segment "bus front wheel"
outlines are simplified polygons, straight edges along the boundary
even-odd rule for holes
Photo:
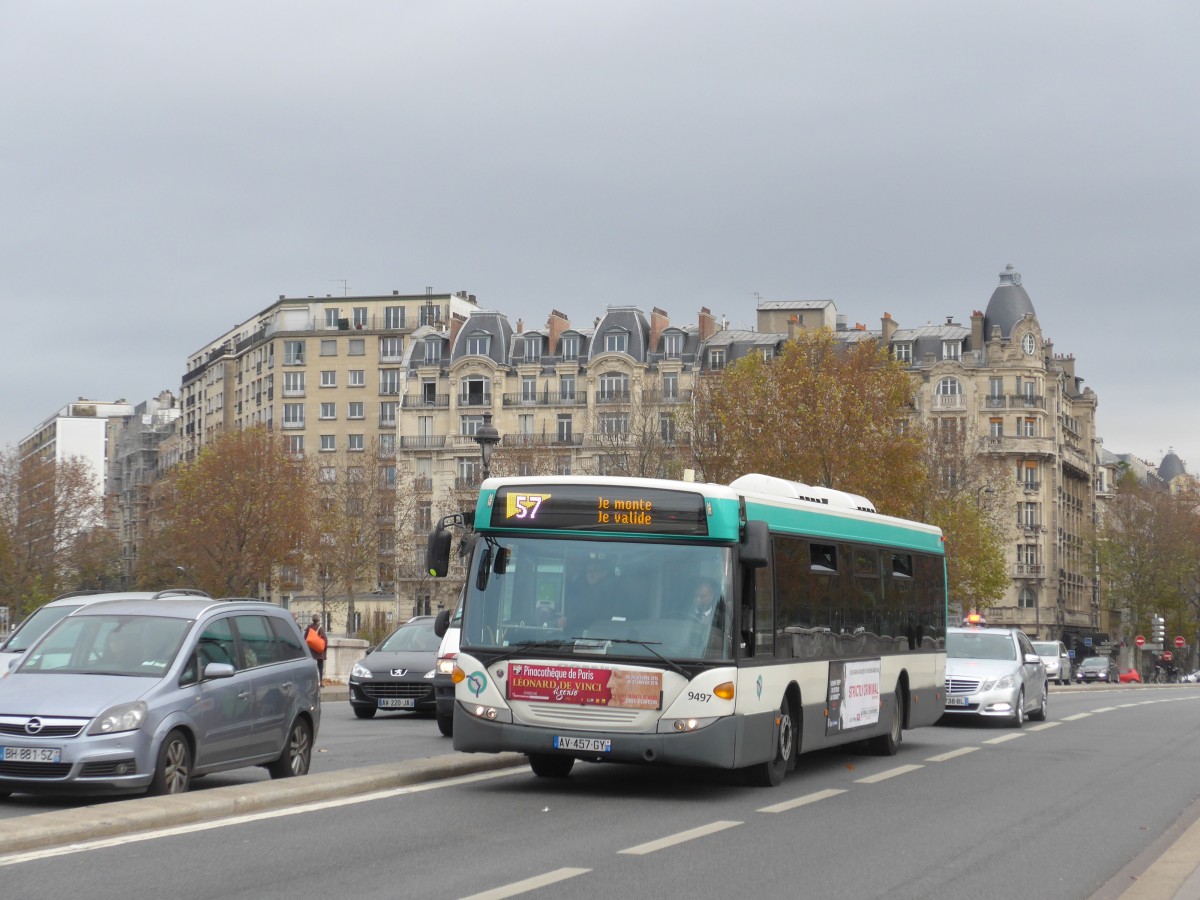
[[[776,736],[774,754],[772,760],[749,767],[748,774],[750,782],[756,786],[773,787],[781,784],[795,756],[797,745],[797,735],[790,704],[785,696],[777,713]]]
[[[540,777],[559,778],[564,778],[568,776],[575,762],[575,757],[550,754],[529,754],[528,758],[530,766],[534,774]]]

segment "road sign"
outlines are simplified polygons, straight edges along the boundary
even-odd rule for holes
[[[1163,660],[1170,662],[1173,658],[1173,653],[1169,650],[1165,650],[1162,654]]]
[[[1182,649],[1185,645],[1185,639],[1181,636],[1176,636],[1174,640],[1175,647]]]
[[[1140,635],[1136,635],[1134,643],[1135,642],[1136,646],[1140,648],[1143,647],[1146,642],[1144,636]]]

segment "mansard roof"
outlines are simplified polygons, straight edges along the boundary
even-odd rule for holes
[[[468,340],[485,334],[490,336],[488,355],[497,365],[507,366],[507,354],[511,345],[512,328],[505,314],[494,311],[478,311],[472,313],[463,324],[457,336],[452,354],[455,360],[467,355]]]

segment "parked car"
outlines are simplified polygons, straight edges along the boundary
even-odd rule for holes
[[[51,627],[61,619],[82,607],[94,602],[119,598],[132,599],[156,599],[167,596],[190,595],[209,596],[200,591],[179,588],[153,592],[120,592],[80,591],[64,594],[34,609],[25,618],[0,646],[0,678],[5,677],[14,661],[18,658]]]
[[[1140,675],[1136,669],[1131,668],[1120,672],[1119,673],[1118,678],[1120,683],[1141,683],[1142,681]]]
[[[349,701],[357,718],[373,718],[378,711],[436,711],[433,683],[440,640],[434,633],[434,616],[417,616],[400,626],[352,667],[349,680]]]
[[[1045,720],[1048,708],[1048,684],[1045,666],[1027,636],[1017,628],[968,626],[947,628],[946,645],[946,699],[944,717],[965,716],[1006,719],[1021,728],[1026,718]]]
[[[1119,672],[1117,666],[1108,656],[1093,656],[1083,660],[1075,671],[1075,679],[1077,683],[1093,683],[1097,682],[1110,683],[1119,683]]]
[[[274,779],[307,774],[320,719],[320,698],[316,663],[308,653],[292,615],[276,606],[260,601],[219,601],[204,597],[175,596],[158,599],[111,599],[89,603],[61,619],[30,647],[0,687],[0,798],[13,792],[138,793],[184,793],[195,776],[253,765],[264,766]]]
[[[1061,685],[1069,684],[1071,678],[1071,660],[1063,641],[1033,641],[1033,646],[1045,665],[1048,680]]]

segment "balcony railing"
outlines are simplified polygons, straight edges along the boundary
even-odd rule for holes
[[[583,441],[583,434],[569,434],[565,435],[553,434],[502,434],[501,439],[501,445],[507,447],[552,447],[581,446]]]
[[[1045,577],[1045,565],[1041,564],[1018,563],[1013,566],[1013,577],[1034,578],[1041,578]]]
[[[478,488],[482,480],[480,476],[473,477],[455,477],[455,490],[473,490]]]
[[[446,435],[404,435],[399,438],[400,447],[407,449],[432,449],[441,448],[446,445]]]
[[[405,395],[402,399],[402,407],[406,409],[427,408],[449,408],[449,394],[438,394],[436,395]]]
[[[600,404],[629,403],[631,394],[629,390],[600,390],[596,396],[596,402]]]
[[[543,391],[530,393],[504,393],[503,398],[503,406],[581,406],[587,403],[587,391],[578,391],[565,393]]]
[[[492,406],[492,396],[489,391],[488,393],[478,394],[474,393],[459,395],[458,400],[459,407],[487,407]]]

